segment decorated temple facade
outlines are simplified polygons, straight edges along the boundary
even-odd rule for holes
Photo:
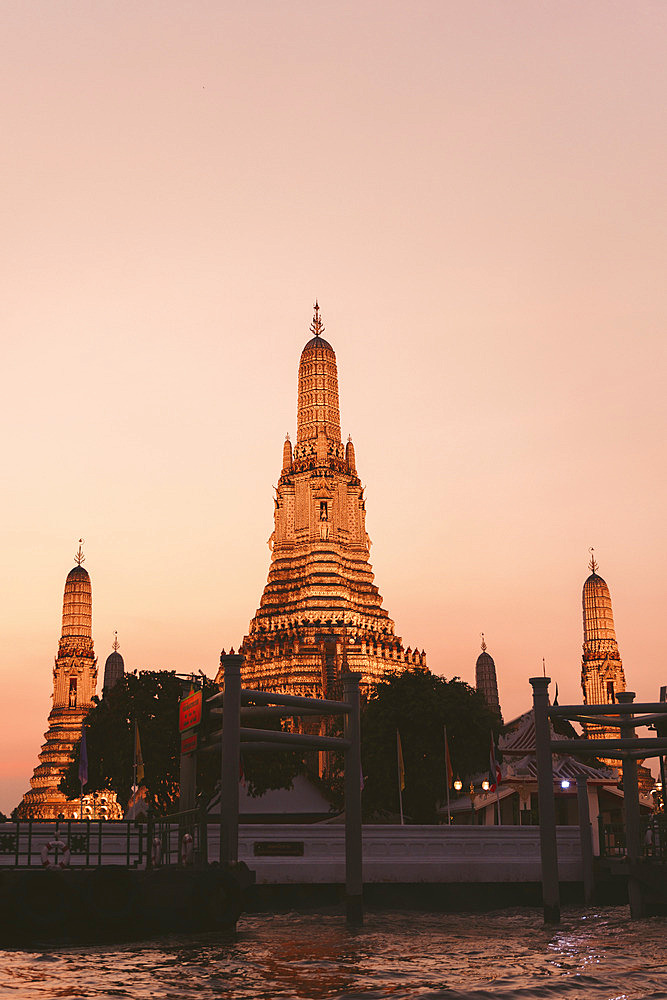
[[[271,557],[268,579],[259,606],[240,649],[244,656],[243,682],[250,686],[308,696],[330,696],[336,693],[342,671],[360,672],[365,688],[392,671],[427,665],[424,651],[405,649],[382,602],[370,562],[370,540],[366,531],[364,488],[358,476],[352,439],[342,444],[340,420],[336,355],[326,338],[317,302],[309,338],[301,354],[298,377],[297,432],[294,448],[288,434],[283,447],[283,462],[274,502],[274,530],[269,541]]]

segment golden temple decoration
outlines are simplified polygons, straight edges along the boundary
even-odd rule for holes
[[[94,652],[92,634],[92,588],[89,574],[81,564],[84,559],[81,538],[74,566],[67,576],[63,599],[62,630],[53,672],[53,702],[44,743],[38,756],[39,762],[30,781],[31,788],[24,796],[18,808],[18,818],[52,820],[61,816],[66,819],[79,818],[81,799],[68,800],[59,789],[60,780],[71,761],[81,738],[83,722],[93,703],[97,679],[97,660]],[[123,815],[114,792],[98,793],[104,796],[104,811],[98,814],[104,818],[119,819]]]
[[[362,485],[358,477],[351,437],[344,446],[341,437],[336,354],[323,335],[324,328],[317,300],[310,330],[312,336],[301,353],[298,376],[297,435],[293,450],[288,434],[283,445],[283,464],[274,499],[274,530],[270,539],[271,557],[267,584],[240,651],[244,654],[243,681],[245,685],[310,696],[333,695],[345,670],[360,672],[366,687],[391,671],[426,665],[425,652],[405,650],[384,607],[370,563],[370,543],[365,524],[366,511]]]

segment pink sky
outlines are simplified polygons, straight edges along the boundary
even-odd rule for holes
[[[117,628],[126,667],[215,671],[220,648],[239,644],[260,599],[268,568],[273,502],[285,431],[295,431],[297,369],[316,295],[338,360],[343,434],[352,433],[364,483],[376,581],[405,644],[425,648],[433,671],[473,681],[481,630],[496,661],[506,719],[529,707],[528,677],[540,671],[543,656],[564,700],[580,700],[581,594],[591,544],[609,585],[629,688],[652,700],[667,677],[662,658],[666,550],[665,399],[665,129],[667,5],[662,2],[363,2],[30,3],[5,1],[0,10],[2,123],[3,391],[2,575],[0,809],[9,810],[26,790],[46,726],[65,578],[82,535],[93,585],[95,644],[102,668]]]

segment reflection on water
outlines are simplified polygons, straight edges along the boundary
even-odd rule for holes
[[[667,1000],[667,920],[659,917],[632,923],[626,908],[566,911],[559,929],[543,927],[540,911],[523,909],[483,915],[386,912],[368,914],[363,928],[351,930],[339,914],[253,914],[241,918],[237,935],[231,940],[213,934],[162,939],[158,942],[76,949],[0,952],[0,996],[20,1000],[115,998],[177,1000],[330,1000],[346,998],[405,1000],[458,1000],[462,998],[546,998],[574,1000],[633,1000],[640,997]]]

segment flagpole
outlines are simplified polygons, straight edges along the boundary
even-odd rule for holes
[[[497,776],[498,767],[495,755],[495,747],[493,733],[491,729],[491,745],[493,749],[493,757],[495,768],[494,780],[497,800],[497,808],[498,826],[502,825],[501,820],[500,799],[499,794],[499,782]]]
[[[450,780],[448,763],[450,763],[448,759],[449,755],[448,750],[447,734],[446,725],[444,725],[444,738],[445,760],[445,779],[446,787],[447,805],[448,825],[451,825],[450,793]]]
[[[138,724],[135,716],[134,748],[133,755],[133,786],[132,790],[136,795],[137,787],[137,740]]]
[[[79,769],[78,774],[80,782],[80,819],[83,820],[83,790],[88,781],[88,759],[85,729],[85,721],[81,728],[81,739],[79,749]]]
[[[401,761],[402,753],[400,743],[400,736],[397,728],[397,761],[398,783],[399,796],[400,820],[401,825],[404,825],[403,807],[402,798],[402,778]]]

